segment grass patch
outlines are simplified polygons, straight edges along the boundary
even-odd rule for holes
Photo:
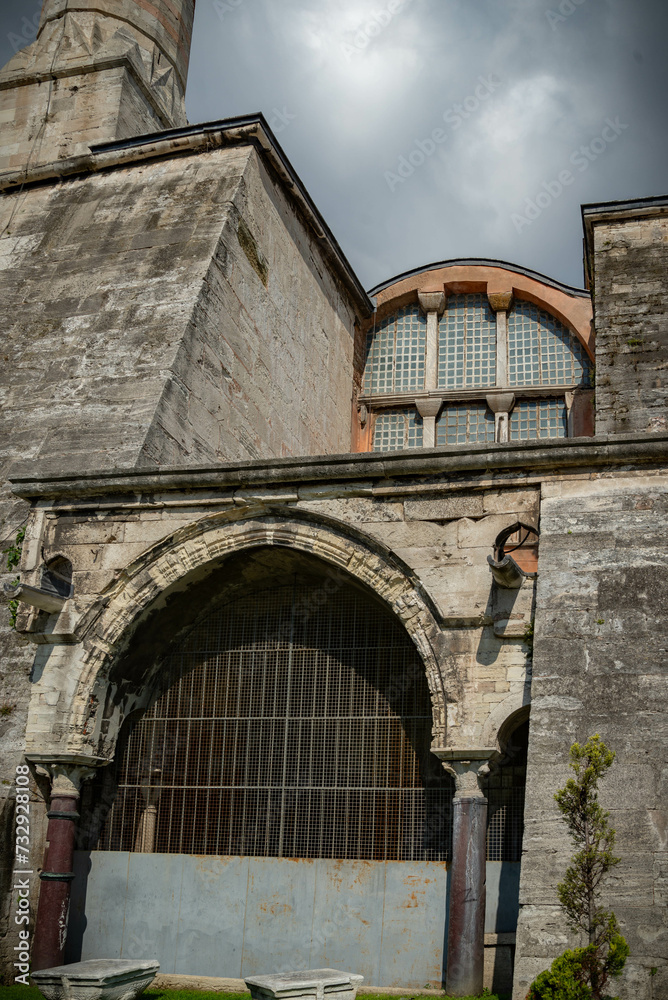
[[[0,996],[1,1000],[44,1000],[38,989],[34,987],[16,984],[9,986],[0,986]]]
[[[151,987],[142,995],[153,1000],[250,1000],[250,992],[218,992],[187,990],[171,990]],[[44,1000],[37,988],[18,985],[0,986],[0,1000]],[[362,993],[358,994],[357,1000],[411,1000],[418,995],[408,990],[400,997],[384,994]],[[458,1000],[510,1000],[510,995],[498,995],[485,992],[480,998],[474,997],[458,998]],[[454,1000],[445,994],[441,994],[442,1000]]]
[[[208,992],[188,990],[176,990],[162,989],[153,987],[146,990],[146,996],[156,1000],[250,1000],[250,992]],[[412,992],[407,989],[401,996],[385,994],[363,993],[358,993],[357,1000],[413,1000],[421,995]],[[501,995],[484,992],[483,995],[453,998],[443,992],[436,1000],[510,1000],[510,994]]]

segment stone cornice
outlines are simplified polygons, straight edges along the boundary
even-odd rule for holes
[[[326,255],[364,318],[373,314],[373,305],[339,245],[280,146],[262,114],[258,113],[241,117],[169,130],[92,147],[90,153],[24,169],[0,174],[0,192],[26,188],[33,184],[52,183],[88,174],[127,167],[149,160],[184,155],[195,155],[233,146],[253,146],[261,157],[268,163],[289,197],[295,202],[310,228],[325,250]]]
[[[435,449],[416,449],[393,453],[365,453],[258,460],[192,467],[134,468],[93,471],[59,468],[57,463],[45,461],[13,464],[8,477],[14,494],[24,499],[49,500],[178,491],[211,490],[227,491],[247,487],[274,486],[285,483],[313,484],[336,483],[345,491],[344,483],[365,480],[370,494],[375,481],[431,476],[444,478],[506,471],[550,474],[589,467],[594,471],[623,466],[631,468],[665,464],[668,460],[668,433],[614,435],[544,441],[539,440],[490,445],[453,446]]]

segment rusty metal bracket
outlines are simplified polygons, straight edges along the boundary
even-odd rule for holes
[[[510,549],[511,552],[520,547],[531,534],[538,536],[536,528],[523,522],[517,521],[500,532],[497,536],[494,543],[494,555],[486,557],[496,584],[506,589],[520,589],[525,579],[533,579],[537,578],[537,572],[524,572],[510,554],[505,551],[505,543],[510,536],[517,532],[525,532],[524,538],[520,537],[518,544]]]

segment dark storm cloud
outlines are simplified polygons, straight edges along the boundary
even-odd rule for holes
[[[582,284],[580,203],[664,194],[668,187],[665,96],[668,84],[664,45],[668,24],[668,6],[661,0],[275,0],[198,0],[188,91],[188,113],[195,122],[262,110],[364,283],[368,286],[421,263],[462,256],[496,257],[532,267],[572,284]],[[21,19],[37,5],[2,0],[6,32],[20,33]]]

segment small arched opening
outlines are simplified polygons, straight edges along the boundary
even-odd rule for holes
[[[43,591],[68,599],[72,594],[72,580],[73,570],[72,563],[66,557],[58,555],[49,560],[42,568],[40,587]]]
[[[486,933],[496,935],[496,946],[492,952],[493,958],[492,987],[494,991],[503,991],[512,977],[515,949],[515,933],[519,911],[519,890],[523,832],[529,724],[529,709],[527,705],[512,715],[501,728],[498,738],[502,756],[485,781],[484,790],[488,800],[487,861],[486,867],[487,893]]]

